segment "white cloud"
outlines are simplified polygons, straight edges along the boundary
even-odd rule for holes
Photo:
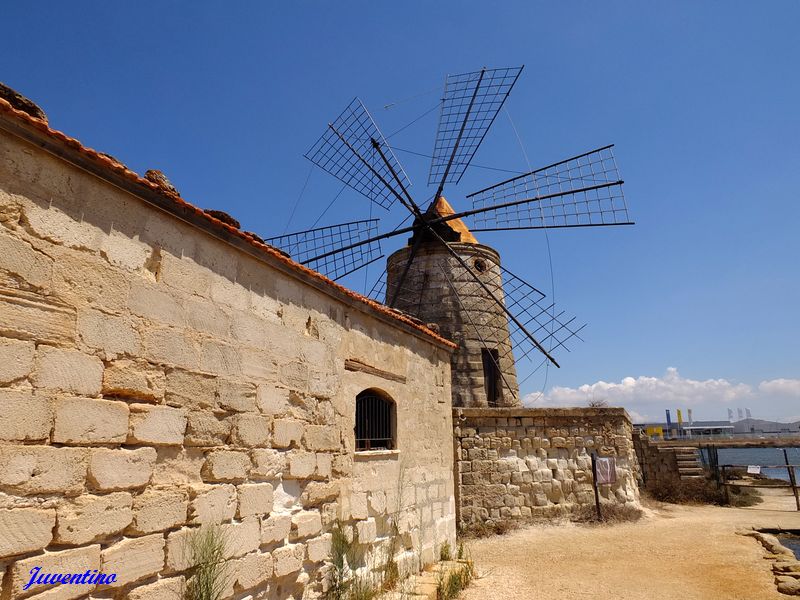
[[[770,396],[783,396],[793,398],[800,398],[800,379],[790,379],[781,378],[773,380],[763,381],[758,386],[759,391]]]
[[[676,368],[669,367],[662,377],[642,376],[624,378],[618,382],[600,381],[575,388],[555,386],[545,394],[530,394],[522,399],[525,406],[586,406],[590,401],[604,400],[611,406],[622,406],[626,408],[634,421],[664,420],[664,409],[673,409],[693,409],[695,419],[727,419],[727,408],[752,407],[754,417],[773,418],[777,415],[787,416],[797,411],[796,399],[800,397],[800,379],[778,379],[761,382],[757,387],[744,383],[736,383],[723,379],[694,380],[682,377]]]

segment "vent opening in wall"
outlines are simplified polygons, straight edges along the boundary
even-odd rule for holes
[[[499,352],[495,349],[481,348],[483,367],[485,392],[487,400],[488,406],[498,406],[500,402],[500,393],[501,389],[500,380],[501,375],[499,367]]]
[[[483,273],[489,268],[488,264],[486,260],[482,258],[475,258],[473,262],[474,267],[479,273]]]
[[[360,393],[356,398],[355,440],[357,451],[377,450],[390,450],[395,449],[395,404],[390,398],[375,390],[367,390]]]

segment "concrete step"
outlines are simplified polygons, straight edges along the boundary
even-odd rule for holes
[[[679,476],[682,478],[686,476],[704,477],[706,475],[702,469],[686,469],[684,470],[679,470]]]

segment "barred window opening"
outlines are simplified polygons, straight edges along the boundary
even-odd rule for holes
[[[373,390],[367,390],[356,396],[356,411],[355,430],[356,450],[391,450],[395,448],[394,434],[395,410],[394,402],[390,399]]]

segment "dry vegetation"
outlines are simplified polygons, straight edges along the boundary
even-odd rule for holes
[[[746,507],[758,504],[763,500],[758,492],[745,486],[729,486],[727,499],[723,489],[718,487],[714,481],[707,479],[696,479],[681,482],[677,484],[659,484],[648,492],[657,501],[679,504],[710,504],[722,506]]]

